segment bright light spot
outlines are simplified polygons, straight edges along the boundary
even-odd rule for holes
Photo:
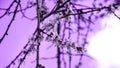
[[[107,19],[101,22],[106,24],[103,24],[104,28],[104,29],[97,33],[92,40],[91,39],[90,46],[88,48],[88,53],[95,58],[98,62],[99,63],[98,68],[120,68],[120,20],[113,15],[109,15],[111,16],[109,18],[105,18]]]

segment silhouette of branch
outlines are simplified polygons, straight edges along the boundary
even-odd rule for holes
[[[120,4],[120,3],[111,4],[107,6],[99,7],[91,7],[84,5],[73,3],[69,0],[64,1],[60,0],[57,1],[57,2],[51,11],[48,14],[47,10],[44,9],[44,12],[42,9],[44,8],[41,8],[40,3],[43,7],[44,5],[43,4],[45,0],[36,0],[36,3],[32,4],[31,6],[27,6],[27,7],[23,9],[20,3],[20,0],[18,0],[18,2],[15,0],[14,0],[7,9],[1,8],[0,9],[1,10],[6,10],[6,11],[0,18],[2,18],[9,13],[9,14],[13,13],[13,16],[5,32],[0,40],[0,44],[2,42],[6,35],[8,35],[8,33],[9,29],[13,22],[15,18],[17,13],[20,12],[22,13],[23,17],[24,17],[31,20],[37,19],[37,26],[34,32],[32,37],[23,48],[25,50],[23,51],[22,51],[16,56],[14,60],[10,61],[12,62],[5,68],[10,68],[11,65],[15,65],[15,62],[18,58],[20,62],[17,68],[21,68],[20,67],[25,60],[28,54],[35,50],[36,54],[36,68],[46,68],[40,64],[40,60],[43,59],[43,60],[52,59],[57,59],[57,62],[58,68],[61,68],[62,61],[63,61],[64,65],[65,68],[67,67],[66,64],[67,63],[64,57],[67,55],[69,56],[69,62],[68,60],[69,66],[69,68],[71,68],[72,60],[72,56],[78,56],[80,57],[80,61],[76,67],[77,68],[81,65],[81,61],[83,57],[84,56],[88,56],[85,53],[85,45],[89,44],[88,43],[87,38],[91,28],[90,29],[91,24],[94,24],[94,22],[92,22],[91,17],[89,17],[86,15],[95,12],[100,12],[104,10],[109,11],[107,12],[112,11],[111,9],[117,9]],[[45,38],[56,45],[57,45],[57,55],[56,57],[44,58],[40,58],[40,47],[41,39],[42,41],[44,37]],[[75,22],[77,22],[77,40],[78,46],[76,46],[76,43],[71,41],[69,41],[72,35],[71,30],[72,32],[71,23],[73,22],[69,21],[69,19],[70,16],[74,16],[75,20],[76,18]],[[36,17],[32,18],[32,19],[26,16],[24,12],[25,11],[28,9],[34,7],[32,6],[36,6],[36,13],[37,13]],[[53,20],[57,21],[53,24],[54,23],[47,23],[44,28],[40,27],[45,24],[41,24],[49,17],[53,15],[60,15]],[[84,30],[85,28],[87,29],[84,34],[84,37],[82,38],[78,37],[80,36],[82,32],[81,30]],[[17,3],[16,7],[14,11],[10,11],[10,10],[14,3]],[[72,49],[76,50],[79,54],[72,54],[71,48]],[[52,32],[49,31],[55,28],[56,29],[57,35],[56,35]],[[88,24],[84,27],[81,27],[81,23],[82,21],[85,25],[86,23]],[[64,53],[64,48],[67,48],[69,52],[68,53]],[[77,9],[75,6],[80,6],[85,8],[83,8]],[[81,38],[83,39],[83,42],[81,46],[80,43],[79,44]],[[65,37],[67,36],[65,32],[67,31],[68,29],[68,35],[67,40]],[[113,10],[113,13],[113,14],[120,19],[114,12]],[[69,5],[72,6],[72,11],[69,7]],[[65,19],[65,22],[62,22],[62,19]],[[20,59],[20,55],[23,55],[22,59],[21,57]],[[89,18],[87,18],[83,15],[87,14],[85,15]],[[62,33],[62,35],[59,39],[59,37]],[[18,8],[18,7],[20,7],[19,11]],[[46,29],[49,28],[48,30]],[[68,24],[68,28],[67,26]],[[63,30],[62,28],[63,26]],[[28,46],[29,44],[29,48]],[[62,58],[62,60],[60,59]],[[62,57],[61,56],[62,54]]]
[[[111,11],[114,15],[116,17],[119,19],[120,19],[120,18],[115,12]]]
[[[60,45],[57,45],[57,60],[58,68],[61,68],[61,52],[60,54],[61,51],[59,47],[58,46]],[[60,34],[61,28],[60,30],[61,25],[59,21],[58,23],[57,28],[57,32],[59,36]]]
[[[79,9],[74,9],[78,12],[76,13],[74,13],[70,14],[70,13],[59,18],[58,19],[58,20],[64,18],[65,18],[72,15],[75,16],[76,15],[80,15],[87,14],[93,12],[91,13],[99,11],[97,12],[99,12],[103,10],[106,10],[111,12],[112,11],[107,9],[112,9],[112,7],[114,7],[115,9],[117,5],[117,8],[120,4],[120,3],[114,3],[116,4],[111,4],[107,6],[100,7],[94,8],[95,7],[91,8],[87,8]],[[58,12],[63,12],[61,11],[55,11]],[[109,6],[113,6],[111,7]]]
[[[68,48],[69,53],[68,51],[69,59],[69,68],[71,68],[72,57],[71,54],[71,48]],[[71,39],[71,33],[69,29],[68,32],[68,39]],[[70,25],[71,22],[68,22],[68,27],[71,27],[71,23]]]
[[[4,16],[7,15],[8,12],[9,12],[9,10],[10,10],[14,3],[17,3],[17,1],[16,0],[12,1],[12,3],[10,5],[7,9],[3,9],[1,8],[2,10],[6,10],[5,13],[2,16],[0,16],[0,18],[3,18]],[[17,11],[17,8],[16,11]],[[14,11],[15,12],[15,11]],[[15,13],[14,14],[15,14]]]
[[[12,18],[9,24],[8,25],[8,26],[5,32],[0,40],[0,44],[2,42],[6,35],[8,35],[8,33],[9,29],[13,22],[16,16],[17,10],[20,3],[20,0],[18,0],[18,2],[14,11],[13,17]],[[16,0],[14,0],[7,10],[0,18],[1,18],[5,15],[7,15],[5,14],[9,11],[13,4],[14,2],[15,4]]]

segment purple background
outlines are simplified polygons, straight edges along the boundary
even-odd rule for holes
[[[34,31],[36,27],[36,20],[32,21],[22,17],[21,13],[18,13],[15,20],[12,25],[8,33],[8,36],[6,36],[2,43],[0,45],[0,68],[4,68],[5,66],[11,62],[22,49],[23,47],[31,36]],[[101,62],[103,60],[98,60],[100,59],[96,57],[96,55],[99,55],[94,50],[94,46],[93,48],[93,53],[91,53],[92,51],[90,51],[90,53],[94,56],[95,56],[95,60],[85,56],[82,61],[83,66],[82,64],[81,68],[99,68],[97,67],[103,68]],[[41,58],[44,57],[55,57],[56,53],[56,47],[52,46],[49,50],[48,47],[49,47],[51,43],[43,41],[41,44],[42,44],[41,48],[40,49],[40,56]],[[11,19],[12,14],[9,16],[5,16],[4,18],[0,19],[0,37],[2,36],[6,29],[8,24]],[[28,60],[24,60],[27,61],[23,63],[21,67],[22,68],[34,68],[35,62],[35,53],[31,53],[27,59]],[[92,39],[92,37],[97,36],[97,32],[101,30],[101,33],[103,29],[104,30],[104,28],[101,29],[101,25],[100,22],[110,22],[105,20],[108,20],[109,18],[109,15],[108,18],[106,18],[102,20],[96,20],[99,21],[94,27],[93,25],[94,29],[94,30],[90,35],[89,39]],[[40,61],[40,63],[46,67],[47,68],[56,68],[57,66],[57,61],[56,59],[52,59],[46,60],[41,59]],[[25,14],[29,17],[31,18],[35,16],[36,9],[35,8],[31,8],[31,9],[26,11]],[[1,8],[5,8],[9,5],[12,0],[1,0],[0,2],[0,6]],[[72,68],[74,68],[74,66],[77,62],[78,64],[79,57],[75,56],[74,58],[73,56],[72,64]],[[50,11],[54,4],[50,1],[50,2],[46,4],[49,6],[49,11]],[[96,45],[100,43],[102,43],[98,41],[104,40],[100,38],[96,38],[100,40],[97,40],[98,43],[94,44]],[[83,3],[88,5],[91,6],[91,2],[93,2],[89,0],[90,2],[84,3],[83,1]],[[23,5],[24,8],[26,5],[26,1],[21,1]],[[101,37],[106,36],[106,33],[108,33],[104,31],[105,33],[103,33],[103,34],[99,36]],[[115,30],[111,30],[110,33],[114,32],[116,30],[120,28],[116,28]],[[68,60],[68,56],[65,56],[66,61]],[[115,19],[115,20],[112,21],[115,22],[119,19]],[[4,11],[0,11],[0,14],[4,13],[2,12]],[[113,18],[110,18],[111,19],[116,18],[110,15]],[[106,64],[111,65],[113,64],[105,63]],[[14,66],[12,66],[12,68],[17,68]],[[100,55],[104,55],[104,54],[99,53]],[[111,57],[111,54],[108,56]],[[92,44],[95,42],[93,41],[91,42],[93,42]],[[105,59],[106,59],[106,55],[105,55]],[[116,39],[116,35],[115,38],[113,39]],[[115,43],[114,41],[113,45]],[[104,45],[104,43],[101,44]],[[117,50],[113,51],[116,52],[116,51]],[[18,62],[19,61],[15,62],[18,63]],[[116,56],[118,55],[117,53]],[[50,18],[52,18],[51,16]],[[109,43],[108,41],[107,43]],[[89,49],[88,52],[89,53]],[[104,52],[103,50],[102,52]],[[100,63],[100,67],[99,65]],[[13,8],[14,10],[14,7]],[[113,34],[112,35],[113,37]],[[74,38],[73,39],[74,41]],[[119,46],[119,43],[118,44]],[[104,56],[103,57],[104,59]],[[113,59],[114,61],[114,58]]]

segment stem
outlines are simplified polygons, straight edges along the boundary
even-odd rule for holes
[[[37,6],[36,10],[37,12],[37,35],[40,36],[40,32],[39,27],[40,25],[41,15],[40,6],[39,8],[40,4],[39,6],[40,1],[38,0],[36,0]],[[37,41],[36,39],[37,43],[37,47],[36,54],[36,68],[39,68],[40,67],[39,60],[39,52],[40,48],[39,50],[40,44],[39,39],[40,38],[36,37]]]
[[[61,62],[60,57],[61,59],[60,53],[61,55],[60,50],[60,49],[61,48],[57,47],[57,58],[58,68],[61,68]],[[57,30],[58,36],[60,33],[60,23],[59,21]]]

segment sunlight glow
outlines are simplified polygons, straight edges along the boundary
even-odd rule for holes
[[[91,56],[97,60],[98,64],[98,68],[120,68],[120,20],[113,15],[108,16],[110,17],[105,18],[102,22],[103,29],[96,34],[90,42],[90,46],[88,48],[88,52]]]

